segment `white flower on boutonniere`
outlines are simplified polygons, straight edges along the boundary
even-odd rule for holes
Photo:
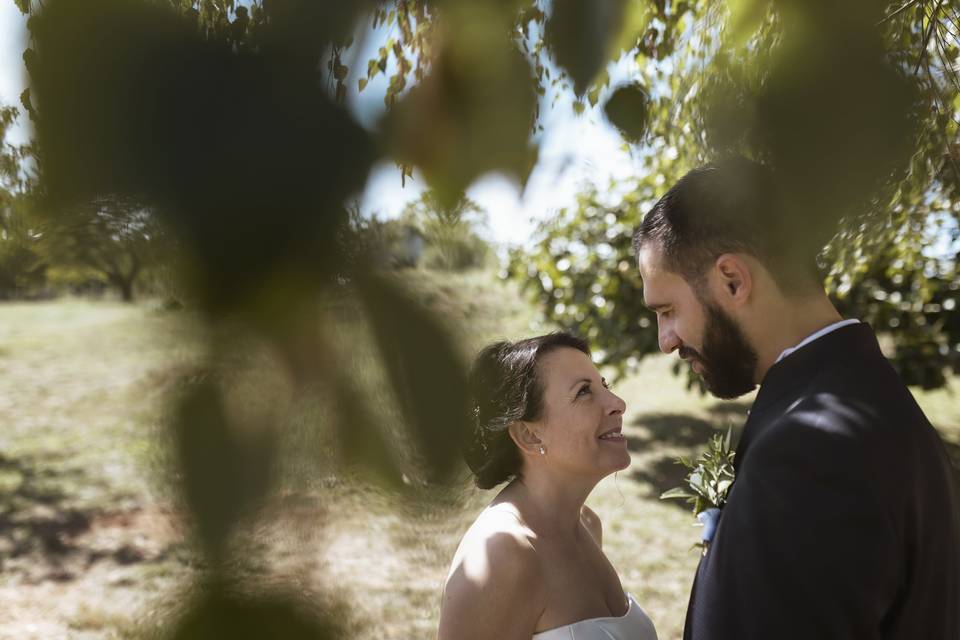
[[[660,499],[677,499],[686,500],[691,506],[697,521],[694,526],[703,526],[701,541],[693,546],[701,548],[704,555],[715,534],[729,490],[734,480],[734,452],[731,447],[732,430],[728,429],[726,436],[717,433],[710,439],[706,451],[696,460],[680,457],[676,462],[688,470],[686,478],[687,486],[676,487],[663,493]]]

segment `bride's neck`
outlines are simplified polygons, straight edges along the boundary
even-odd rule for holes
[[[567,535],[580,535],[581,510],[594,485],[588,486],[571,482],[559,482],[554,478],[544,478],[533,474],[515,480],[512,486],[515,503],[526,523],[539,533],[547,534],[556,533]]]

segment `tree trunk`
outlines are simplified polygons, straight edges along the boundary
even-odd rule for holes
[[[122,301],[128,303],[133,302],[134,297],[133,292],[134,283],[136,279],[136,274],[127,275],[127,274],[112,272],[106,272],[108,282],[118,290],[121,296]]]
[[[133,287],[141,269],[141,263],[139,257],[135,254],[130,252],[131,262],[131,268],[128,273],[119,272],[114,274],[111,278],[120,290],[122,300],[127,303],[132,303],[134,298]]]
[[[118,283],[123,301],[129,303],[133,302],[133,278],[128,279],[121,279]]]

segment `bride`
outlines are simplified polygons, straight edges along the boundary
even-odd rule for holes
[[[593,363],[586,343],[566,333],[554,333],[513,343],[499,342],[484,349],[475,360],[471,378],[474,401],[472,435],[465,454],[478,486],[487,489],[508,482],[467,531],[456,551],[443,593],[438,640],[656,640],[655,628],[631,595],[625,594],[616,572],[601,550],[602,530],[598,516],[583,504],[595,485],[607,475],[627,467],[631,461],[621,429],[625,403],[609,389]]]

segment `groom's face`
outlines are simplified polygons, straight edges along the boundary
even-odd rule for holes
[[[754,378],[757,361],[757,354],[747,340],[740,326],[721,307],[710,301],[703,301],[706,317],[701,352],[697,353],[691,349],[688,355],[703,363],[703,379],[708,390],[715,396],[726,399],[734,398],[749,392],[755,387]],[[684,352],[681,346],[680,355],[684,358]]]
[[[639,261],[645,304],[657,313],[659,347],[665,353],[677,352],[703,380],[706,387],[714,395],[721,398],[734,398],[750,391],[755,387],[754,379],[757,356],[738,323],[711,299],[706,290],[699,293],[684,277],[665,268],[662,264],[659,248],[654,245],[644,245],[640,252]]]

